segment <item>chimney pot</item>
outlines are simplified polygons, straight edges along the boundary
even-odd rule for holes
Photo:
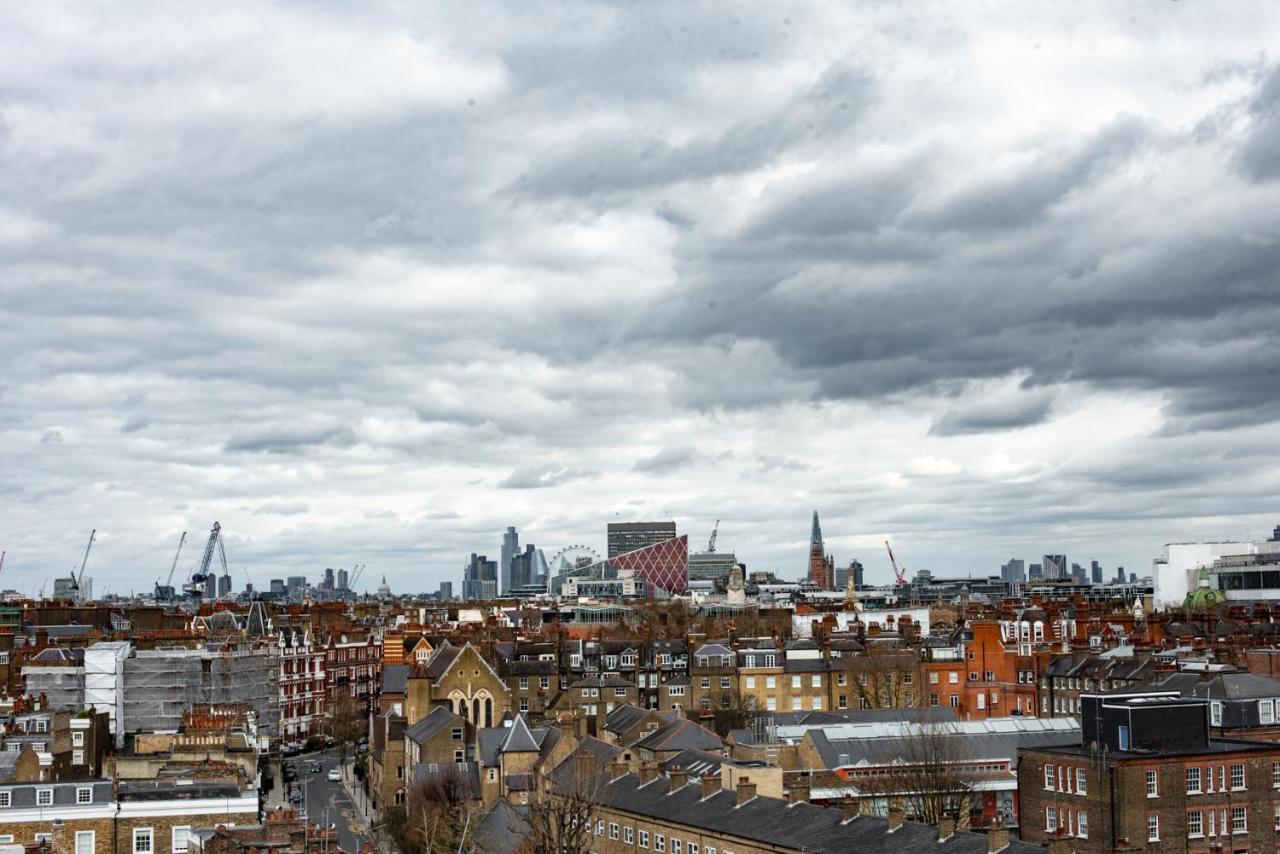
[[[651,761],[641,761],[640,768],[640,772],[641,785],[647,784],[653,781],[657,775],[656,765]]]
[[[736,804],[740,806],[755,797],[757,792],[757,788],[756,784],[748,782],[748,778],[740,778],[736,788]]]
[[[688,773],[683,769],[673,769],[668,772],[669,786],[669,793],[674,792],[684,787],[688,781]]]
[[[841,804],[842,812],[842,820],[846,823],[860,817],[861,801],[850,796],[845,796]]]
[[[939,842],[944,841],[954,836],[956,827],[956,817],[949,815],[945,815],[940,818],[938,827],[939,829]]]
[[[888,831],[893,832],[900,828],[903,824],[905,819],[905,809],[899,804],[894,804],[889,807],[888,814],[888,823],[889,821]]]

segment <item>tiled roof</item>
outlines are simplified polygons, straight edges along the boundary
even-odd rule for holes
[[[464,726],[464,720],[444,706],[437,706],[429,714],[405,730],[405,738],[421,744],[442,730],[446,727],[454,728]]]
[[[655,751],[677,751],[693,748],[708,750],[722,749],[724,745],[720,738],[692,721],[686,720],[677,720],[662,729],[649,734],[637,741],[635,746]]]
[[[529,729],[523,715],[517,715],[513,721],[501,746],[501,753],[524,752],[538,752],[539,744]]]
[[[906,822],[889,834],[887,819],[867,815],[845,822],[841,810],[759,796],[739,805],[734,791],[720,790],[704,799],[700,786],[691,784],[670,793],[668,781],[659,779],[641,787],[638,776],[629,773],[604,785],[601,800],[609,807],[668,823],[680,824],[709,833],[747,840],[761,845],[814,854],[857,851],[878,852],[892,851],[901,854],[937,851],[952,854],[977,854],[988,851],[988,840],[985,834],[960,831],[940,843],[937,828]],[[1014,841],[1004,851],[1012,854],[1044,850],[1040,847]]]

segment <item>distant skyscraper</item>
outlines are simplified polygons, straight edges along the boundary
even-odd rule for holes
[[[659,543],[675,539],[677,535],[676,522],[664,522],[608,523],[607,528],[607,558],[611,559],[620,555]]]
[[[272,596],[283,596],[286,592],[286,582],[282,579],[270,579],[269,586],[269,591]]]
[[[464,571],[462,598],[473,600],[491,598],[497,595],[497,573],[498,567],[496,561],[488,560],[486,556],[472,553]]]
[[[446,582],[441,582],[437,596],[442,601],[448,601],[453,599],[453,587],[452,582],[444,581]]]
[[[839,567],[835,569],[834,584],[835,589],[846,589],[850,576],[852,578],[855,589],[860,589],[864,587],[864,566],[854,558],[848,567]]]
[[[827,590],[834,589],[835,585],[834,558],[826,554],[819,519],[818,513],[815,509],[812,520],[809,556],[809,578],[820,589]]]
[[[519,552],[519,536],[515,527],[509,526],[504,535],[501,549],[499,571],[500,571],[501,591],[504,595],[510,592],[515,586],[519,586],[518,582],[514,582],[512,576],[512,562]]]
[[[1008,583],[1022,583],[1025,579],[1025,562],[1020,559],[1013,558],[1001,567],[1001,579]]]
[[[306,578],[303,576],[292,576],[287,578],[287,593],[290,599],[297,601],[302,601],[306,587]]]
[[[343,568],[337,569],[337,577],[336,581],[337,589],[341,591],[345,591],[349,589],[349,575],[347,570]]]
[[[1123,566],[1118,566],[1115,581],[1118,583],[1124,583],[1126,579],[1125,578],[1125,572]]]
[[[326,568],[323,575],[323,579],[320,585],[322,589],[330,591],[335,590],[335,574],[333,568]]]
[[[1099,561],[1095,560],[1091,560],[1091,582],[1096,585],[1103,583],[1103,571]]]
[[[1070,576],[1077,584],[1083,584],[1087,582],[1088,578],[1086,570],[1079,563],[1072,563]]]
[[[1028,580],[1040,580],[1043,576],[1043,569],[1041,564],[1037,563],[1032,563],[1028,568]]]
[[[538,563],[540,552],[533,544],[526,544],[525,550],[512,556],[510,560],[510,576],[508,593],[540,583],[538,572]]]
[[[229,573],[218,576],[217,585],[217,597],[220,599],[226,599],[231,598],[232,592],[232,579]]]
[[[1067,560],[1065,555],[1044,555],[1042,559],[1042,571],[1045,578],[1050,579],[1063,579],[1069,577]]]

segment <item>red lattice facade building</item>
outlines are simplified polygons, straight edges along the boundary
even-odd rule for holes
[[[684,592],[687,588],[688,538],[687,534],[612,557],[608,562],[615,570],[633,570],[638,578],[643,579],[651,590],[660,589],[672,594]]]

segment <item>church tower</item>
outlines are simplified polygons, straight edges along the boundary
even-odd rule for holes
[[[813,516],[811,532],[809,564],[809,577],[820,589],[827,590],[834,589],[834,559],[826,554],[819,519],[818,513],[815,509]]]

